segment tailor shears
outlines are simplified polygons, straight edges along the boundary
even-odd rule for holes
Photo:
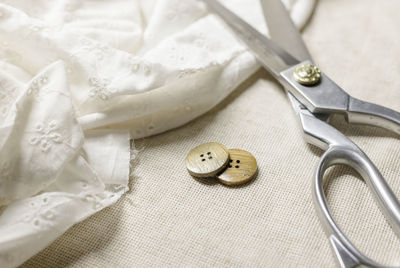
[[[392,227],[396,234],[400,237],[400,203],[379,171],[365,153],[349,139],[326,122],[331,114],[343,114],[349,123],[373,125],[400,134],[400,113],[384,107],[353,98],[337,85],[314,65],[310,55],[298,31],[291,20],[287,11],[279,0],[260,0],[271,37],[266,37],[215,0],[201,0],[206,3],[210,11],[218,15],[257,58],[263,67],[273,75],[282,85],[285,89],[292,105],[300,120],[307,142],[317,146],[325,151],[321,158],[313,182],[313,197],[318,216],[322,224],[341,267],[354,267],[360,265],[375,267],[383,267],[360,252],[349,240],[335,222],[329,210],[323,188],[324,174],[329,167],[339,164],[347,165],[356,170],[363,178]]]

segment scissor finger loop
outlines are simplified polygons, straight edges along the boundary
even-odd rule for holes
[[[335,222],[329,210],[323,188],[324,182],[324,175],[327,169],[335,165],[346,165],[351,167],[359,173],[362,177],[371,191],[375,193],[374,197],[392,226],[396,233],[400,235],[400,204],[380,173],[370,160],[365,155],[361,150],[347,147],[333,146],[324,153],[318,166],[313,185],[313,197],[318,216],[331,243],[340,266],[346,268],[362,265],[370,267],[388,267],[379,264],[369,258],[360,252],[347,238]]]

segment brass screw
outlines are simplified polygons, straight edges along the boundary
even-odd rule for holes
[[[321,73],[319,69],[315,66],[310,64],[305,64],[298,66],[294,71],[294,77],[297,82],[303,85],[311,86],[317,84],[321,79]]]

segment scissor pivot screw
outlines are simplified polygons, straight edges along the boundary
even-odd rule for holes
[[[315,66],[310,64],[305,64],[298,66],[294,71],[294,77],[297,82],[303,85],[307,85],[309,86],[317,84],[320,81],[321,77],[321,73],[319,69]]]

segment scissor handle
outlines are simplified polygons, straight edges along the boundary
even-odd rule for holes
[[[349,100],[349,104],[347,112],[347,121],[350,123],[360,124],[364,124],[381,127],[394,132],[400,135],[400,113],[391,109],[375,104],[359,100],[350,96]]]
[[[357,147],[353,147],[333,145],[324,153],[318,166],[313,186],[313,191],[314,203],[316,207],[318,216],[328,236],[341,267],[354,267],[359,265],[363,265],[373,267],[387,267],[377,263],[364,255],[350,242],[335,222],[329,210],[323,188],[324,174],[329,167],[340,164],[349,166],[356,170],[363,178],[390,223],[395,232],[400,236],[400,204],[381,174],[369,158]]]

